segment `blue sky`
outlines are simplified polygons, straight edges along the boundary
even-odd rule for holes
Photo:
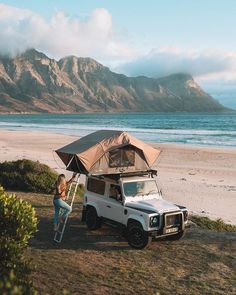
[[[46,0],[36,1],[16,0],[14,1],[1,1],[0,12],[0,36],[2,41],[0,47],[0,52],[13,54],[23,50],[27,47],[34,47],[57,59],[65,55],[90,56],[109,66],[114,70],[129,75],[145,75],[153,77],[157,77],[181,71],[191,73],[198,83],[223,103],[229,106],[236,107],[236,40],[235,36],[236,20],[236,0],[167,0],[163,1],[155,0],[140,1],[128,0],[90,0],[86,1],[76,0]]]
[[[144,38],[147,43],[146,46],[149,47],[159,44],[179,44],[188,48],[211,48],[211,47],[231,50],[235,50],[236,46],[236,38],[234,38],[236,23],[236,0],[230,0],[156,0],[127,0],[105,0],[90,0],[86,1],[82,0],[71,0],[65,1],[61,0],[44,0],[36,1],[17,0],[13,1],[0,1],[3,3],[17,7],[30,9],[38,13],[46,18],[50,18],[56,11],[61,10],[71,17],[76,17],[82,20],[87,17],[96,8],[105,8],[111,13],[115,28],[119,31],[125,30],[129,33],[131,38],[135,41],[137,46],[142,47]]]

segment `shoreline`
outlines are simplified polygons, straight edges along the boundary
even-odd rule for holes
[[[222,148],[232,149],[236,148],[236,116],[232,113],[228,115],[220,113],[189,113],[185,112],[171,113],[143,112],[139,113],[135,112],[125,112],[123,113],[114,113],[80,113],[69,114],[71,113],[50,114],[46,113],[42,114],[12,114],[12,116],[5,115],[1,115],[0,130],[6,129],[20,131],[37,131],[65,134],[70,135],[84,136],[93,131],[101,129],[108,129],[123,130],[127,131],[136,137],[147,142],[153,143],[158,142],[164,144],[174,144],[186,146],[216,148]]]
[[[160,148],[162,152],[159,157],[158,184],[162,190],[164,198],[174,203],[186,206],[190,212],[202,216],[207,216],[213,219],[221,218],[227,223],[236,224],[236,185],[235,181],[236,177],[236,149],[224,147],[202,147],[198,146],[173,143],[151,143],[155,148]],[[65,173],[64,165],[53,151],[79,138],[78,136],[55,133],[48,131],[22,131],[16,130],[0,129],[0,162],[9,161],[26,158],[36,161],[37,160],[49,166],[54,169],[59,173]],[[71,172],[67,172],[68,178]]]
[[[104,111],[106,110],[102,111],[95,110],[93,111],[73,112],[60,111],[56,112],[22,112],[0,112],[0,115],[11,115],[20,114],[18,115],[25,114],[30,114],[28,115],[35,114],[84,114],[111,113],[125,113],[129,114],[134,113],[142,113],[144,112],[142,111],[115,111],[117,110]],[[147,111],[143,113],[186,113],[192,114],[197,113],[213,113],[211,114],[218,113],[236,113],[236,109],[231,109],[227,107],[223,106],[226,108],[222,110],[212,111],[191,111],[193,112],[185,111],[178,111],[174,112],[168,111]]]
[[[204,145],[181,143],[176,142],[172,143],[168,142],[152,142],[144,141],[153,147],[162,149],[162,148],[166,149],[171,148],[187,150],[194,150],[198,149],[211,152],[219,152],[230,153],[235,153],[236,156],[236,147],[230,146],[222,146]],[[3,131],[3,133],[8,132],[12,132],[23,133],[30,134],[28,133],[46,134],[54,136],[56,135],[71,138],[75,140],[80,138],[83,136],[68,134],[64,133],[64,132],[48,130],[39,130],[27,129],[23,130],[4,128],[0,128],[0,143],[1,141],[1,131]]]
[[[203,149],[209,150],[220,151],[224,150],[224,152],[227,152],[227,150],[230,152],[236,151],[236,146],[225,146],[201,144],[182,143],[178,142],[160,142],[158,143],[156,142],[144,141],[153,146],[158,146],[166,148],[171,147],[186,149]],[[51,134],[55,135],[56,134],[79,139],[79,138],[83,136],[69,134],[64,132],[60,132],[59,130],[51,130],[33,129],[31,128],[27,129],[22,129],[20,130],[16,128],[1,128],[0,126],[0,133],[1,135],[1,131],[15,132],[30,133],[36,133]],[[91,133],[95,131],[97,130],[92,131],[91,129]],[[143,141],[145,140],[140,139]]]

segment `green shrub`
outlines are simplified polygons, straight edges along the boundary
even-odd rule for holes
[[[212,220],[207,217],[195,216],[191,216],[191,220],[195,223],[200,227],[203,228],[205,228],[216,231],[221,231],[236,232],[236,225],[226,224],[222,219]]]
[[[24,159],[10,162],[6,162],[0,163],[0,184],[6,189],[24,191],[36,192],[47,193],[51,193],[52,187],[54,183],[57,176],[56,172],[46,165],[30,160]]]
[[[31,268],[29,263],[24,256],[24,251],[30,238],[36,230],[37,226],[37,220],[35,216],[35,211],[30,204],[17,198],[15,195],[11,195],[5,192],[1,186],[0,189],[0,265],[0,295],[15,294],[34,294],[34,293],[30,277]]]
[[[77,196],[81,201],[84,194],[84,184],[82,184],[80,183],[77,188],[76,196]],[[75,186],[74,188],[73,186],[70,194],[71,195],[73,195],[74,191]]]

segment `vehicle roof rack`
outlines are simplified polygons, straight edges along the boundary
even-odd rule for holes
[[[92,177],[101,178],[99,179],[109,178],[113,180],[117,181],[121,178],[125,177],[140,176],[151,176],[153,178],[155,176],[157,176],[157,170],[149,170],[145,171],[137,171],[124,173],[108,174],[95,175],[91,175]]]

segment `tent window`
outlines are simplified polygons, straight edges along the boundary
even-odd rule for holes
[[[134,166],[135,162],[135,153],[134,149],[128,148],[119,148],[121,149],[116,149],[109,152],[109,167],[113,168],[118,167],[125,167]]]
[[[87,190],[91,192],[98,193],[96,194],[104,195],[105,191],[105,182],[97,179],[89,178],[87,184]]]

